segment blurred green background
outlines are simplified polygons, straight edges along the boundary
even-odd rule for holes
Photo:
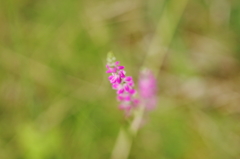
[[[127,75],[132,75],[137,84],[138,74],[148,52],[151,40],[156,34],[156,30],[164,8],[172,1],[177,7],[183,0],[136,0],[132,1],[122,0],[7,0],[0,0],[0,159],[102,159],[109,158],[120,128],[125,122],[122,112],[118,110],[115,91],[111,87],[107,79],[105,64],[107,51],[112,50],[122,65],[126,66]],[[174,35],[163,59],[163,64],[158,70],[158,95],[159,101],[156,109],[148,114],[146,122],[135,139],[129,158],[134,159],[240,159],[240,153],[240,10],[240,0],[188,0],[184,12],[180,17],[180,21],[173,31]],[[169,7],[168,12],[169,19],[174,12],[174,7]]]

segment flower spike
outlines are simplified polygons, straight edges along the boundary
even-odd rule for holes
[[[157,90],[157,85],[156,80],[153,74],[150,70],[146,69],[143,69],[140,73],[138,86],[139,90],[139,94],[141,99],[141,103],[145,106],[147,110],[151,110],[154,109],[157,103],[157,98],[156,94]]]
[[[107,63],[106,67],[107,69],[106,73],[111,73],[111,74],[108,78],[111,84],[112,84],[112,88],[116,90],[117,94],[117,99],[121,102],[119,106],[119,109],[121,109],[125,111],[125,113],[129,115],[129,112],[130,114],[132,108],[136,106],[136,100],[133,96],[135,93],[136,92],[134,88],[133,89],[134,84],[133,80],[131,76],[126,76],[126,72],[124,70],[125,67],[124,66],[120,66],[120,62],[119,61],[115,61],[116,59],[113,54],[113,53],[109,52],[107,58]]]

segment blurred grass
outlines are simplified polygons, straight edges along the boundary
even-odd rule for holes
[[[114,92],[109,85],[105,71],[105,63],[106,53],[111,49],[126,68],[128,75],[132,75],[137,82],[138,72],[143,64],[152,39],[156,34],[156,29],[164,7],[171,2],[170,0],[128,1],[95,1],[61,0],[57,1],[49,0],[36,1],[32,0],[0,0],[0,159],[66,159],[109,158],[112,149],[121,124],[125,123],[122,113],[118,110]],[[159,99],[158,108],[149,114],[145,125],[134,142],[130,158],[193,159],[236,159],[240,157],[239,149],[240,145],[240,126],[239,122],[240,104],[240,69],[239,65],[240,57],[240,2],[236,0],[214,0],[210,1],[202,0],[189,0],[185,11],[176,29],[162,67],[158,69]],[[170,8],[169,14],[173,13],[175,8]]]

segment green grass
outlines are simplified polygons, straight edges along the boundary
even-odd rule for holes
[[[145,60],[152,39],[156,34],[156,30],[163,13],[163,9],[174,0],[124,1],[106,1],[48,0],[37,1],[29,0],[10,0],[6,1],[0,0],[0,159],[102,159],[109,158],[120,128],[125,122],[122,112],[118,110],[114,91],[107,80],[105,64],[107,52],[112,51],[126,68],[128,75],[132,75],[137,84],[138,73]],[[240,157],[239,149],[240,145],[239,107],[240,103],[240,64],[239,44],[240,34],[240,4],[239,0],[226,1],[189,0],[185,10],[176,29],[161,67],[157,68],[158,74],[158,96],[159,100],[156,110],[149,112],[145,125],[141,129],[134,141],[130,155],[131,159],[229,159],[236,159]],[[176,11],[174,7],[169,7],[167,14],[171,19]]]

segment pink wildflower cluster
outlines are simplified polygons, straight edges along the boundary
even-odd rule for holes
[[[137,101],[133,96],[135,93],[135,89],[133,88],[134,84],[133,80],[131,76],[126,76],[126,72],[124,70],[124,66],[119,66],[120,62],[116,61],[115,63],[115,58],[114,56],[110,54],[108,57],[107,62],[108,60],[107,66],[106,64],[107,69],[106,73],[111,73],[110,77],[109,75],[109,80],[112,85],[112,88],[116,90],[117,92],[117,99],[121,102],[119,106],[120,109],[125,110],[126,113],[129,113],[131,109],[137,105]]]
[[[147,110],[151,110],[151,109],[155,108],[155,107],[157,103],[156,90],[157,92],[156,85],[156,80],[153,74],[150,70],[146,69],[140,73],[139,82],[138,87],[139,85],[139,93],[141,101],[139,102],[145,106]]]

